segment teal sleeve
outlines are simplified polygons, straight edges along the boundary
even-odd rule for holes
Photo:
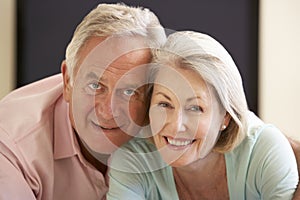
[[[139,181],[140,177],[139,178],[139,174],[122,172],[114,169],[111,169],[109,173],[109,190],[107,196],[107,200],[121,200],[119,199],[126,200],[132,200],[136,199],[141,200],[145,200],[144,191],[143,186],[140,184],[144,182],[143,181]]]
[[[298,183],[298,176],[296,160],[292,149],[288,141],[284,135],[275,127],[270,126],[264,129],[263,129],[254,147],[252,157],[252,161],[249,170],[248,176],[252,176],[256,178],[253,182],[254,186],[251,188],[255,188],[260,195],[262,200],[285,200],[292,199],[294,193]]]
[[[136,199],[141,200],[145,199],[154,200],[163,200],[168,199],[177,200],[178,198],[171,167],[167,166],[163,161],[159,153],[153,144],[141,139],[135,139],[130,142],[115,152],[112,156],[110,165],[109,178],[109,190],[107,196],[107,200],[134,200]]]
[[[110,165],[110,169],[108,174],[109,178],[109,190],[107,196],[107,200],[116,200],[125,199],[123,200],[141,199],[141,200],[145,199],[144,190],[145,187],[142,185],[146,184],[146,179],[144,171],[147,166],[144,162],[144,157],[140,156],[139,151],[142,155],[142,152],[139,147],[139,143],[134,141],[127,144],[112,154]]]

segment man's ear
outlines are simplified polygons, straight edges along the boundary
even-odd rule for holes
[[[64,60],[61,65],[61,71],[63,78],[63,95],[66,102],[69,102],[71,98],[72,93],[71,90],[72,90],[71,85],[69,71],[68,72],[66,61]]]

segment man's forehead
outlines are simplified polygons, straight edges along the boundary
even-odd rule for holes
[[[94,37],[89,40],[87,45],[86,46],[88,52],[89,50],[89,55],[95,55],[99,56],[99,53],[101,53],[100,55],[119,57],[133,51],[141,49],[145,49],[149,48],[144,37],[138,36],[112,36],[100,39],[96,37]],[[89,47],[90,44],[90,49]]]
[[[102,65],[107,65],[111,63],[121,57],[127,55],[132,53],[130,52],[137,52],[148,51],[148,56],[151,56],[150,50],[145,41],[145,38],[140,36],[113,36],[109,37],[91,37],[86,43],[80,50],[78,56],[79,56],[79,60],[78,64],[81,65],[84,63],[88,65],[95,63],[102,63]]]
[[[82,56],[85,56],[77,70],[76,76],[78,77],[84,78],[84,80],[90,80],[92,79],[106,82],[117,81],[123,84],[129,84],[136,85],[145,84],[146,78],[147,66],[150,61],[152,57],[150,49],[138,38],[129,37],[117,37],[102,39],[104,38],[92,38],[86,46]]]
[[[102,42],[93,49],[86,55],[85,56],[83,61],[81,65],[97,65],[100,67],[107,67],[111,65],[120,65],[120,69],[125,67],[121,67],[123,65],[130,64],[134,65],[145,62],[150,62],[151,56],[151,52],[149,48],[145,46],[142,45],[138,46],[132,46],[123,44],[112,46],[104,46],[103,47]]]
[[[126,84],[135,85],[146,84],[147,78],[148,66],[146,65],[142,65],[135,68],[134,68],[119,70],[111,69],[111,67],[105,68],[103,68],[95,66],[88,68],[83,68],[78,72],[77,77],[77,78],[82,80],[83,81],[88,81],[90,80],[97,81],[105,83],[116,82],[116,80],[120,84]]]

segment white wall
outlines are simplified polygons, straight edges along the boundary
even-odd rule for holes
[[[260,0],[260,19],[259,36],[260,40],[259,47],[259,75],[260,73],[259,82],[259,97],[260,95],[259,104],[260,109],[259,112],[263,120],[273,123],[288,135],[298,138],[300,138],[300,11],[300,0]]]
[[[15,0],[0,0],[0,28],[1,26],[0,33],[0,99],[15,87],[15,79],[14,75],[15,69],[15,59],[14,54],[15,48],[14,50],[15,42]]]

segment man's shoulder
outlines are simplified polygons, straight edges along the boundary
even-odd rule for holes
[[[63,90],[62,81],[61,75],[55,75],[50,77],[30,84],[15,90],[5,97],[0,101],[0,140],[5,140],[2,138],[6,137],[16,143],[23,138],[27,137],[31,133],[42,131],[43,133],[43,124],[47,127],[52,128],[46,124],[52,123],[54,111],[54,106],[58,100],[62,98],[62,94]]]
[[[63,81],[62,76],[61,74],[57,74],[52,76],[30,83],[14,90],[0,100],[0,106],[8,102],[22,100],[26,100],[26,98],[33,97],[37,97],[40,95],[50,92],[54,90],[58,87],[62,89]]]

